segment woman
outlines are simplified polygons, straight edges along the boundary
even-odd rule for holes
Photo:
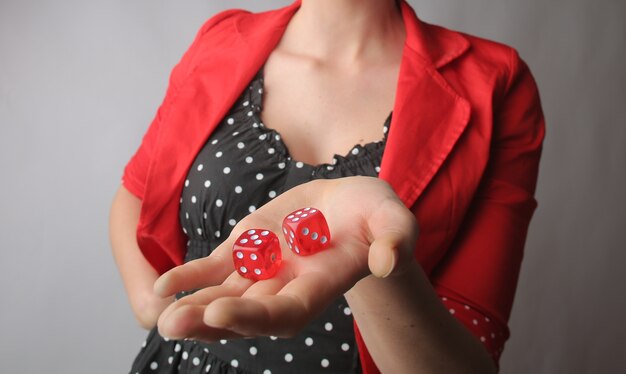
[[[528,226],[537,203],[533,197],[545,128],[537,90],[530,71],[512,48],[421,22],[406,1],[298,0],[286,7],[262,13],[228,10],[210,18],[173,71],[166,96],[139,149],[128,164],[111,212],[111,243],[132,307],[141,325],[152,330],[132,367],[132,372],[392,372],[494,372],[508,333],[507,325]],[[230,251],[237,234],[258,226],[279,232],[283,215],[305,206],[316,206],[326,214],[333,235],[331,250],[304,258],[283,250],[284,263],[277,277],[253,283],[234,272]]]

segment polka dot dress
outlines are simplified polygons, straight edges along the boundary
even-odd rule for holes
[[[235,103],[198,154],[186,178],[180,201],[179,217],[183,230],[188,237],[186,261],[208,256],[230,233],[239,220],[288,189],[314,179],[328,179],[359,175],[377,176],[391,120],[391,112],[381,127],[381,141],[355,146],[344,156],[335,155],[331,162],[326,164],[312,165],[292,159],[278,132],[264,126],[259,115],[262,109],[263,73],[262,68]],[[293,373],[360,373],[360,364],[354,336],[352,315],[345,298],[340,297],[322,314],[294,338],[284,339],[270,336],[251,339],[225,340],[211,344],[189,340],[175,341],[162,338],[154,328],[149,334],[133,364],[131,373],[258,373],[262,374]],[[183,297],[188,293],[182,292],[177,297]]]

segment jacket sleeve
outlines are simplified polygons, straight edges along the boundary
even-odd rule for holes
[[[475,195],[446,255],[431,276],[433,286],[449,309],[488,349],[497,364],[504,342],[509,337],[508,323],[518,279],[529,223],[538,203],[534,197],[545,130],[544,119],[537,87],[531,72],[515,50],[510,50],[509,75],[506,86],[494,105],[494,122],[489,161]]]
[[[163,100],[157,110],[156,114],[143,137],[140,145],[126,165],[123,171],[121,182],[130,192],[140,199],[143,200],[145,194],[146,182],[159,137],[159,129],[167,116],[170,107],[175,100],[179,89],[184,82],[193,70],[195,63],[195,58],[199,49],[202,48],[202,41],[208,31],[234,13],[242,11],[238,9],[230,9],[218,13],[205,22],[196,35],[192,43],[172,70],[170,74],[168,86]]]

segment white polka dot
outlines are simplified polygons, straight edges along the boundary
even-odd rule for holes
[[[214,139],[211,143],[213,145],[217,144],[218,143],[218,139]]]
[[[242,142],[239,142],[237,145],[238,149],[243,149],[245,146],[246,145]]]
[[[238,367],[239,364],[237,360],[235,359],[233,359],[230,364],[232,365],[230,366],[237,367]]]
[[[270,154],[274,154],[275,153],[275,149],[274,148],[270,148],[266,151]]]
[[[271,371],[268,369],[267,369],[263,371],[263,374],[271,374]]]
[[[269,195],[270,198],[272,198],[276,197],[276,191],[270,191],[268,195]]]
[[[215,237],[218,238],[222,235],[221,234],[220,231],[216,231],[214,234]]]
[[[386,127],[385,125],[383,128],[383,133],[387,133],[388,129],[387,125]]]
[[[245,162],[249,164],[253,162],[253,158],[250,156],[249,156],[245,158]]]
[[[189,185],[189,180],[187,180],[189,179],[185,180],[185,187],[188,187]]]
[[[381,169],[379,168],[381,167],[377,166],[376,165],[375,170],[378,174],[379,173]]]
[[[141,345],[142,348],[146,347],[147,342],[148,341],[144,340]]]
[[[237,194],[240,194],[242,191],[242,187],[240,186],[236,186],[234,190]]]
[[[223,154],[223,152],[219,151],[215,154],[215,155],[216,158],[220,158]]]
[[[247,114],[249,117],[253,115],[253,112],[251,111],[250,110]]]
[[[304,166],[303,162],[297,162],[296,165],[297,168],[302,168]]]
[[[327,166],[327,170],[331,171],[335,169],[334,168],[333,166]]]
[[[279,169],[284,169],[286,165],[284,162],[280,162],[278,165]]]
[[[246,274],[248,270],[247,269],[245,266],[241,266],[239,270],[240,270],[240,272],[245,274],[245,272]]]
[[[276,339],[277,341],[277,337],[275,336],[270,336],[270,339],[275,341]]]
[[[236,225],[236,220],[232,219],[231,219],[228,221],[229,225],[234,226]]]
[[[201,228],[197,228],[197,231],[198,235],[202,235],[202,229]]]
[[[204,185],[207,189],[208,188],[212,185],[211,184],[210,180],[206,180],[204,183]]]
[[[229,174],[231,170],[229,167],[225,167],[223,170],[224,175],[225,174]]]
[[[158,367],[158,363],[154,361],[150,364],[150,369],[152,370],[156,370]]]
[[[350,308],[349,307],[345,307],[343,311],[345,315],[351,315],[352,313]]]
[[[207,373],[209,372],[211,368],[211,364],[208,364],[206,368],[205,367],[205,372]]]
[[[181,349],[181,345],[178,343],[177,343],[174,348],[175,353],[176,352],[179,352]]]
[[[324,327],[325,327],[326,332],[327,331],[331,331],[333,328],[333,327],[332,323],[328,322],[327,322]]]
[[[278,141],[280,140],[280,135],[276,134],[278,135],[275,135],[275,140]]]
[[[197,199],[195,195],[191,197],[191,202],[195,204],[197,201]]]
[[[258,91],[259,94],[262,94],[263,93],[263,89],[261,88],[259,88]]]
[[[237,252],[236,255],[237,258],[242,259],[244,256],[242,252]],[[243,244],[243,240],[245,240],[247,243],[247,239],[244,239],[241,241]]]
[[[232,133],[232,136],[236,136],[240,134],[238,133],[240,132],[236,131]]]
[[[198,357],[194,357],[192,361],[192,362],[194,366],[198,366],[200,363],[200,359]]]
[[[182,354],[182,358],[183,360],[187,360],[189,355],[187,351],[184,351]]]
[[[284,358],[286,362],[292,362],[293,360],[293,355],[289,353],[285,354]]]
[[[353,155],[357,155],[359,153],[359,149],[358,148],[354,148],[351,152]]]
[[[227,121],[228,124],[230,125],[234,124],[234,119],[232,118],[228,118]]]
[[[249,348],[249,351],[251,355],[256,355],[258,351],[256,347],[253,346]]]
[[[258,180],[262,180],[264,177],[262,173],[258,173],[256,176],[257,181]]]
[[[185,234],[187,234],[187,230],[184,228],[182,229]]]
[[[248,209],[250,213],[254,212],[256,209],[256,207],[251,205]]]
[[[259,140],[265,140],[267,136],[266,134],[263,134],[259,136]]]
[[[199,171],[203,170],[203,164],[199,164],[197,167],[198,172]]]
[[[208,216],[207,212],[205,212],[203,213],[203,217],[205,220],[209,217]]]
[[[341,346],[341,349],[344,351],[348,351],[350,348],[349,344],[345,343],[344,342]]]
[[[170,366],[173,362],[173,356],[169,356],[168,359],[168,364],[170,364]]]
[[[322,359],[321,362],[321,366],[325,368],[329,366],[329,360],[327,359]]]
[[[308,346],[312,346],[313,344],[313,339],[311,337],[307,337],[305,340],[305,344]]]
[[[245,101],[243,104],[243,106],[248,106],[249,105],[249,101]]]
[[[227,340],[223,339],[221,339],[220,342],[223,346],[224,345],[227,343]]]

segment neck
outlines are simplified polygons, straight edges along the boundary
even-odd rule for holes
[[[349,64],[361,60],[380,60],[388,56],[397,54],[390,51],[396,51],[403,44],[405,33],[401,12],[395,0],[302,0],[300,7],[292,18],[285,33],[285,46],[296,53],[307,55],[326,62]]]

